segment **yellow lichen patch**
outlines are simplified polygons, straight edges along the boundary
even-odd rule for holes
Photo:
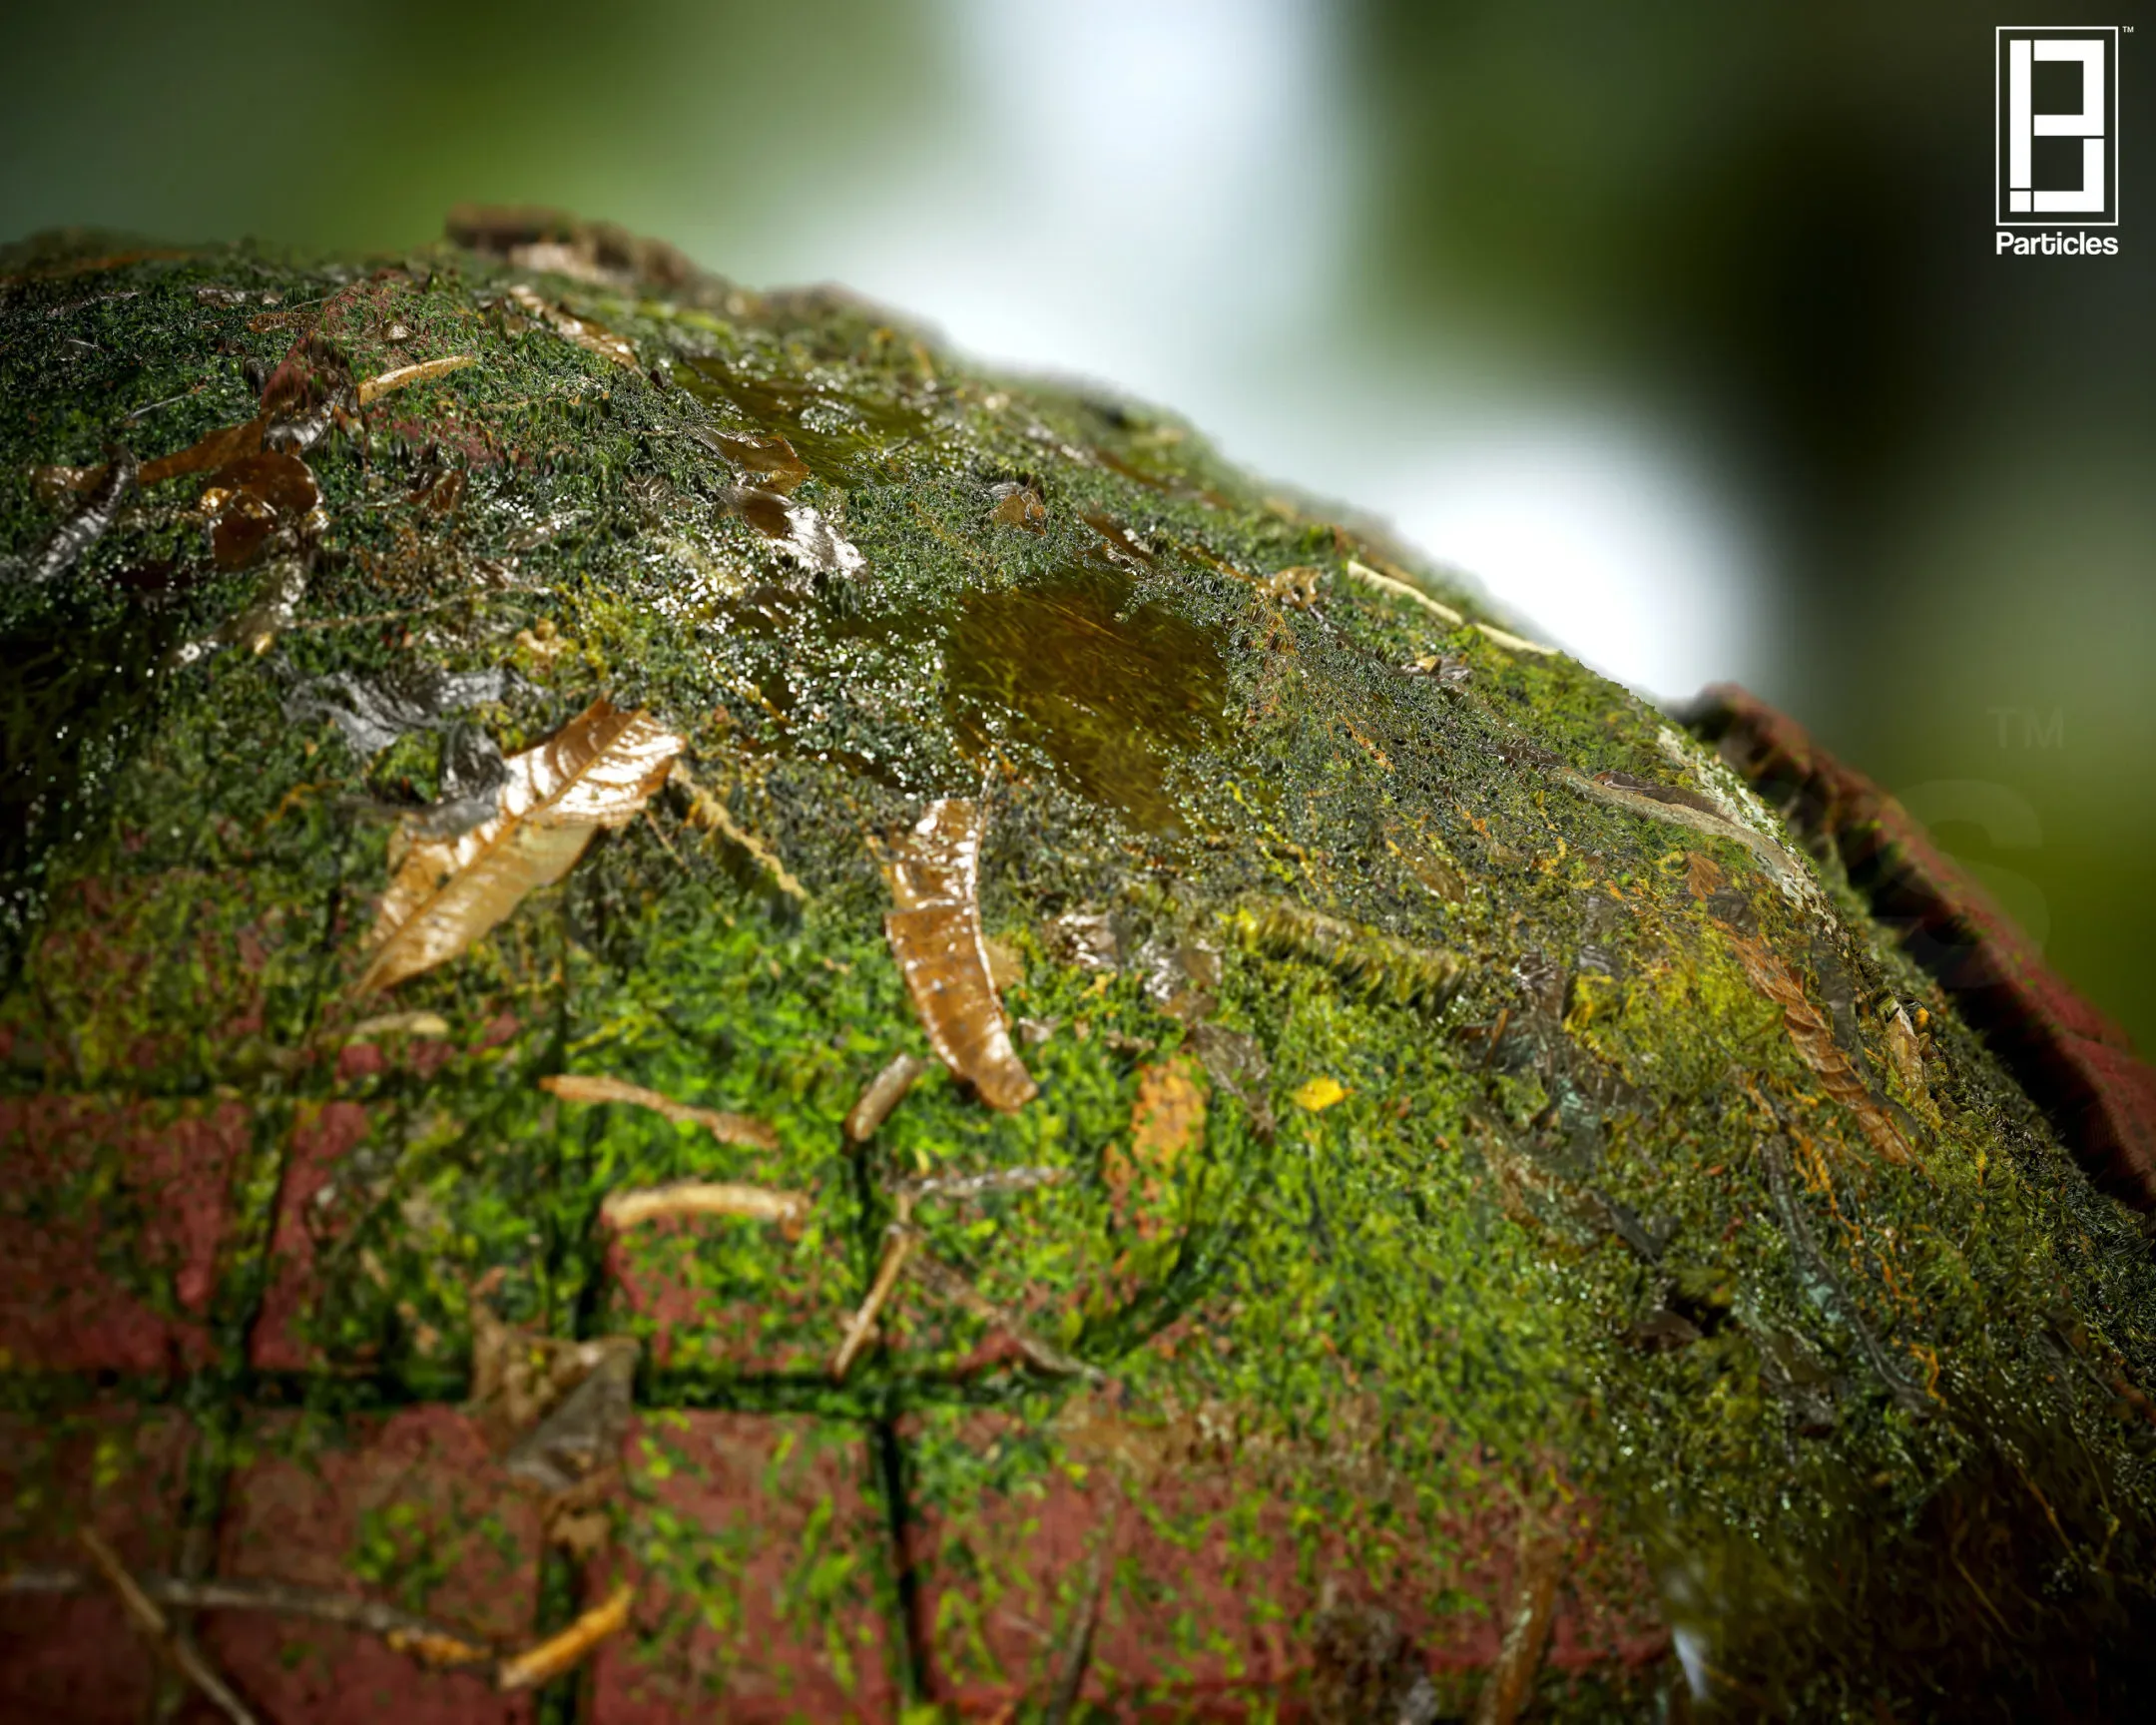
[[[1153,1063],[1140,1069],[1138,1094],[1132,1112],[1132,1152],[1138,1161],[1164,1171],[1172,1170],[1185,1152],[1203,1140],[1208,1093],[1197,1061],[1180,1054],[1167,1060]]]
[[[1346,1098],[1348,1092],[1339,1081],[1328,1075],[1320,1075],[1306,1082],[1293,1093],[1293,1099],[1299,1107],[1314,1113],[1323,1112]]]

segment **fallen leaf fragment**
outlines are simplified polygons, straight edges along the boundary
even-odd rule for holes
[[[765,843],[736,824],[721,798],[704,790],[678,763],[671,774],[674,781],[690,798],[686,819],[692,827],[738,846],[770,874],[780,889],[801,902],[808,902],[808,893],[776,854]]]
[[[376,918],[374,952],[355,987],[360,992],[387,987],[456,956],[512,913],[528,893],[563,877],[601,828],[619,828],[640,812],[685,744],[644,711],[623,712],[602,698],[544,743],[508,759],[509,778],[498,793],[498,814],[452,840],[408,839]]]
[[[497,1689],[510,1692],[540,1685],[574,1668],[592,1653],[603,1640],[621,1630],[627,1623],[635,1589],[625,1583],[600,1605],[584,1613],[564,1631],[504,1662],[497,1673]]]
[[[756,487],[734,487],[726,495],[728,507],[809,574],[856,574],[867,566],[864,555],[812,506],[795,501],[780,492]]]
[[[676,1123],[702,1126],[725,1143],[770,1151],[779,1148],[778,1132],[770,1124],[747,1116],[685,1104],[656,1091],[608,1075],[556,1074],[540,1078],[540,1087],[562,1100],[579,1103],[621,1102],[648,1108]]]
[[[363,406],[382,395],[439,377],[477,362],[475,355],[451,354],[398,367],[359,382],[357,389],[358,401]]]
[[[993,983],[979,916],[977,882],[981,820],[976,804],[962,799],[938,799],[892,852],[889,873],[895,908],[885,915],[886,936],[933,1049],[955,1076],[969,1083],[989,1106],[1013,1112],[1037,1093],[1037,1087],[1015,1052]]]
[[[611,1228],[622,1230],[660,1219],[691,1216],[737,1217],[790,1224],[806,1219],[811,1203],[807,1194],[747,1184],[685,1181],[659,1187],[625,1189],[610,1194],[602,1204],[601,1217]]]
[[[1348,1091],[1331,1076],[1321,1075],[1308,1081],[1293,1092],[1293,1099],[1297,1105],[1310,1112],[1322,1112],[1348,1097]]]
[[[1530,1516],[1522,1522],[1513,1596],[1497,1657],[1477,1697],[1471,1725],[1511,1725],[1530,1697],[1549,1637],[1558,1586],[1565,1568],[1562,1536]]]
[[[635,348],[628,340],[597,323],[574,315],[564,307],[546,300],[529,287],[520,284],[509,288],[509,297],[534,320],[541,322],[565,339],[601,356],[632,369],[639,368]]]
[[[997,500],[990,512],[990,519],[998,524],[1021,527],[1037,534],[1046,532],[1047,512],[1043,501],[1035,491],[1027,486],[1013,482],[1004,482],[991,487],[991,493]]]
[[[275,534],[284,531],[310,536],[326,523],[319,514],[320,492],[310,470],[301,458],[283,449],[242,455],[218,468],[197,505],[210,531],[214,560],[221,569],[241,568],[262,552]]]
[[[1836,1040],[1829,1020],[1809,1001],[1800,978],[1786,962],[1759,941],[1732,938],[1750,980],[1759,991],[1782,1007],[1784,1026],[1794,1048],[1833,1099],[1851,1110],[1872,1147],[1890,1163],[1904,1164],[1914,1159],[1907,1140]]]
[[[786,437],[773,433],[764,434],[714,429],[691,432],[694,437],[747,474],[763,489],[786,497],[810,477],[810,470]]]
[[[536,1427],[515,1443],[505,1458],[506,1471],[556,1493],[568,1492],[615,1464],[631,1419],[634,1378],[640,1348],[632,1339],[615,1338],[579,1345],[579,1355],[597,1354],[597,1361]]]

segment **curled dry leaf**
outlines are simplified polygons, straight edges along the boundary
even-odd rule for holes
[[[563,1632],[502,1663],[497,1674],[497,1687],[506,1693],[541,1685],[576,1667],[606,1639],[626,1626],[635,1590],[625,1583],[600,1605],[584,1613]]]
[[[1760,942],[1738,938],[1733,940],[1752,985],[1782,1007],[1784,1025],[1794,1047],[1832,1099],[1850,1109],[1874,1149],[1890,1163],[1905,1164],[1913,1158],[1904,1134],[1884,1108],[1835,1038],[1831,1023],[1808,999],[1800,979],[1789,965]]]
[[[546,742],[506,760],[510,776],[499,792],[498,814],[455,839],[407,842],[376,918],[374,951],[355,987],[360,991],[384,988],[456,956],[509,915],[529,892],[563,877],[600,828],[621,827],[641,811],[685,744],[644,711],[623,712],[602,698]]]
[[[562,1100],[579,1103],[622,1102],[651,1109],[676,1123],[702,1126],[724,1142],[768,1151],[778,1149],[778,1132],[766,1122],[738,1114],[685,1104],[656,1091],[608,1075],[556,1074],[540,1078],[540,1087]]]
[[[737,1217],[796,1225],[808,1216],[811,1204],[807,1194],[746,1184],[684,1181],[654,1188],[625,1189],[610,1194],[602,1204],[601,1217],[611,1229],[622,1230],[656,1220],[692,1216]]]
[[[938,799],[893,851],[889,870],[895,908],[884,917],[887,938],[933,1048],[955,1076],[969,1083],[991,1107],[1013,1112],[1037,1093],[1037,1086],[1016,1055],[993,983],[979,916],[977,884],[981,819],[977,805],[963,799]]]

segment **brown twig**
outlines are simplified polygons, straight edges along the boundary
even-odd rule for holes
[[[864,1088],[843,1122],[847,1141],[858,1144],[872,1136],[922,1073],[928,1069],[927,1062],[902,1051],[885,1064]]]
[[[893,1182],[892,1191],[908,1204],[934,1199],[961,1201],[995,1191],[1018,1191],[1062,1183],[1067,1177],[1067,1171],[1059,1168],[1028,1166],[973,1174],[932,1175]]]
[[[476,357],[468,354],[454,354],[401,366],[362,381],[357,386],[359,404],[364,406],[380,396],[404,387],[426,381],[476,363]]]
[[[1030,1362],[1051,1375],[1101,1381],[1104,1376],[1098,1369],[1059,1350],[1033,1336],[1014,1315],[986,1298],[965,1275],[922,1250],[916,1250],[911,1261],[912,1273],[935,1292],[1010,1339]]]
[[[620,1630],[627,1622],[634,1589],[625,1583],[600,1605],[587,1611],[560,1633],[503,1662],[496,1676],[497,1689],[506,1692],[532,1687],[547,1682],[580,1664],[604,1639]]]
[[[496,1660],[494,1648],[441,1625],[376,1601],[345,1594],[300,1588],[272,1580],[213,1579],[194,1581],[148,1573],[133,1578],[140,1592],[156,1605],[175,1610],[240,1610],[297,1617],[340,1625],[382,1637],[392,1648],[433,1669],[489,1668]],[[88,1590],[96,1579],[84,1571],[65,1568],[31,1568],[0,1575],[0,1594],[73,1593]]]
[[[806,1194],[745,1184],[683,1181],[659,1187],[620,1190],[610,1194],[601,1205],[601,1217],[611,1229],[622,1230],[655,1220],[685,1216],[739,1217],[783,1223],[798,1223],[807,1216],[811,1202]]]
[[[884,1254],[868,1293],[852,1319],[831,1364],[831,1374],[834,1380],[842,1380],[873,1329],[878,1316],[896,1285],[917,1238],[902,1216],[887,1232]]]
[[[258,1725],[254,1714],[211,1665],[190,1637],[176,1634],[163,1609],[143,1589],[107,1541],[93,1529],[82,1528],[80,1540],[120,1600],[129,1618],[234,1725]]]
[[[725,1143],[769,1151],[778,1149],[777,1132],[770,1124],[747,1116],[685,1104],[652,1089],[605,1074],[562,1074],[540,1077],[539,1086],[561,1100],[578,1103],[625,1103],[651,1109],[674,1123],[700,1125]]]

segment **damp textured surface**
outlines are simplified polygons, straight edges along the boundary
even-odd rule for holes
[[[757,294],[610,231],[475,225],[423,255],[354,261],[57,236],[0,260],[0,1712],[135,1721],[170,1681],[83,1555],[92,1528],[147,1585],[254,1587],[256,1604],[171,1608],[262,1719],[1958,1719],[2130,1717],[2156,1670],[2156,1280],[2144,1232],[1845,870],[1697,739],[1352,519],[1235,472],[1171,414],[968,366],[894,314],[833,291]],[[512,768],[599,714],[660,741],[570,837],[429,942],[424,969],[374,962],[384,895],[442,888],[512,822]],[[896,943],[925,976],[955,975],[941,1043],[994,1049],[994,1099],[930,1039],[885,923],[910,836],[938,802],[978,822],[972,898]],[[290,1606],[299,1591],[396,1608],[506,1660],[628,1585],[628,1616],[559,1677],[505,1691],[502,1664],[428,1665],[415,1641]]]

